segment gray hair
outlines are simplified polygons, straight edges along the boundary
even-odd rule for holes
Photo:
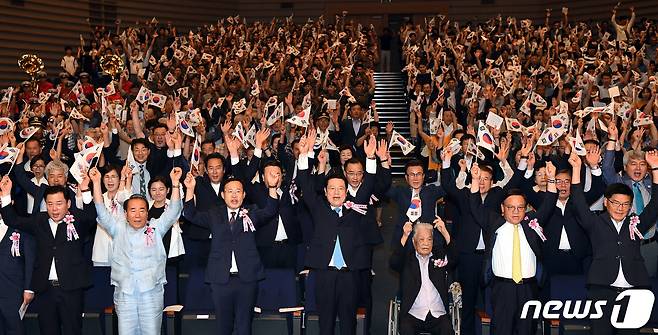
[[[623,166],[627,165],[630,160],[633,159],[641,160],[645,160],[645,152],[641,150],[629,150],[624,154],[623,159]]]
[[[422,223],[420,222],[415,224],[413,229],[414,237],[413,236],[414,242],[417,238],[418,234],[420,230],[425,230],[423,229],[429,230],[431,236],[433,235],[433,231],[434,227],[431,224],[427,223]]]
[[[54,170],[58,170],[63,171],[64,175],[68,177],[69,168],[66,164],[59,160],[53,160],[46,165],[45,172],[46,178],[48,177],[50,173]]]

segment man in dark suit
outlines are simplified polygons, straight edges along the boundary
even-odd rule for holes
[[[492,319],[493,333],[527,335],[533,334],[537,327],[533,319],[520,319],[521,310],[526,302],[537,298],[538,281],[541,285],[541,259],[542,243],[545,239],[540,224],[546,222],[554,209],[557,198],[555,176],[555,167],[549,162],[546,167],[549,182],[547,188],[548,193],[538,211],[525,213],[527,202],[522,192],[517,189],[509,190],[501,206],[502,218],[498,212],[489,211],[483,206],[477,182],[471,184],[470,204],[474,219],[486,230],[488,238],[484,269],[485,283],[492,285],[491,301],[493,309]],[[471,170],[472,180],[480,180],[480,168],[475,164]]]
[[[29,233],[35,238],[38,248],[37,261],[31,284],[40,301],[39,322],[41,334],[53,335],[62,333],[66,335],[81,334],[82,324],[83,290],[91,285],[91,260],[84,257],[83,244],[91,229],[96,226],[96,211],[91,202],[91,193],[87,187],[90,178],[86,177],[80,185],[83,196],[84,208],[79,210],[71,205],[71,200],[64,186],[48,186],[43,194],[48,213],[38,213],[29,218],[19,217],[10,205],[12,184],[8,176],[4,176],[0,185],[2,204],[0,213],[8,226],[20,229]]]
[[[414,335],[419,331],[429,332],[434,335],[454,334],[447,307],[449,286],[447,280],[448,270],[455,263],[454,248],[450,236],[442,220],[438,218],[434,221],[435,226],[445,242],[445,247],[436,247],[433,243],[433,226],[427,223],[418,223],[414,225],[409,222],[405,223],[403,236],[399,242],[394,248],[390,261],[391,268],[400,273],[401,279],[400,335]],[[413,230],[413,248],[404,248]]]
[[[448,196],[450,201],[456,206],[458,218],[455,222],[453,234],[458,242],[458,249],[457,276],[462,288],[462,333],[466,335],[476,335],[476,328],[481,327],[480,320],[476,312],[476,305],[478,296],[481,290],[481,278],[486,246],[486,241],[484,237],[484,230],[475,219],[471,211],[469,200],[469,190],[465,188],[461,189],[457,188],[455,180],[457,176],[453,174],[453,170],[450,165],[452,161],[453,153],[447,147],[443,152],[441,176],[441,184]],[[510,189],[517,187],[526,165],[526,160],[522,159],[512,178],[502,187],[493,187],[493,170],[487,166],[480,166],[480,179],[472,182],[478,185],[481,198],[482,206],[488,210],[498,211],[504,197]],[[506,160],[507,153],[499,157]],[[506,152],[502,148],[499,152]],[[532,146],[527,146],[528,150]]]
[[[386,195],[397,204],[399,215],[398,221],[394,229],[391,245],[396,245],[402,236],[404,223],[408,221],[413,223],[418,222],[431,222],[435,219],[436,213],[436,201],[445,195],[443,188],[435,185],[424,185],[425,172],[421,161],[417,160],[410,160],[405,167],[405,176],[408,186],[396,186],[389,189]],[[440,242],[435,240],[435,244]]]
[[[257,250],[255,240],[255,230],[267,222],[275,215],[277,207],[277,180],[270,180],[273,184],[268,185],[269,198],[264,209],[248,208],[242,207],[245,196],[243,183],[239,179],[228,178],[223,185],[222,194],[226,205],[215,207],[207,211],[197,211],[194,201],[195,180],[189,173],[184,182],[187,189],[183,215],[190,223],[210,229],[212,234],[211,247],[205,278],[211,287],[216,313],[218,333],[224,335],[232,335],[235,324],[237,334],[251,334],[251,325],[257,290],[257,282],[264,278],[264,271]],[[235,141],[240,146],[239,140],[232,139],[231,143]],[[230,147],[236,144],[226,143]]]
[[[385,140],[382,140],[377,151],[377,155],[381,161],[381,168],[377,170],[377,182],[373,191],[373,195],[368,202],[368,208],[365,219],[365,224],[362,226],[363,230],[364,241],[368,249],[367,253],[369,262],[368,268],[360,271],[358,288],[359,296],[359,306],[365,307],[366,311],[365,320],[365,333],[369,335],[372,316],[372,295],[371,288],[373,276],[372,267],[372,260],[373,248],[378,245],[384,242],[376,218],[377,204],[390,187],[391,183],[390,160]],[[351,158],[345,162],[343,169],[348,183],[346,197],[347,201],[355,201],[363,183],[365,165],[357,158]],[[318,168],[318,174],[322,176],[327,167],[328,156],[326,152],[321,152],[318,156],[319,165]]]
[[[365,135],[365,130],[368,126],[363,121],[363,107],[356,102],[354,103],[350,103],[349,112],[350,118],[347,118],[342,121],[338,130],[341,137],[340,144],[348,146],[356,150],[356,146],[357,140]]]
[[[32,213],[45,212],[46,210],[46,205],[44,197],[44,193],[48,186],[60,186],[65,187],[67,193],[70,199],[76,199],[76,192],[72,188],[67,186],[68,170],[68,166],[64,163],[58,160],[55,160],[48,163],[45,169],[45,175],[48,182],[49,183],[37,185],[28,177],[27,172],[22,169],[13,169],[10,176],[14,177],[16,182],[25,192],[33,197],[33,209]],[[27,216],[27,213],[21,213],[17,213],[22,216]]]
[[[0,334],[5,335],[17,335],[24,334],[23,324],[17,313],[22,304],[29,304],[34,297],[34,293],[31,289],[31,282],[36,256],[36,246],[33,238],[28,234],[17,229],[10,228],[0,219],[0,287],[3,287],[0,291]]]
[[[308,158],[313,155],[313,141],[316,132],[312,129],[308,133],[308,139],[304,136],[300,141],[300,153],[298,175],[298,183],[304,195],[303,200],[309,209],[315,228],[305,258],[305,264],[316,273],[317,283],[316,296],[319,315],[320,335],[334,335],[336,315],[340,320],[340,334],[345,335],[354,335],[356,330],[357,288],[359,271],[368,268],[368,250],[363,237],[363,227],[368,203],[374,188],[376,167],[375,152],[376,142],[373,135],[364,147],[367,157],[365,178],[353,202],[346,201],[347,191],[347,183],[343,174],[331,174],[326,179],[323,198],[316,191],[316,186],[310,174]]]
[[[586,231],[591,241],[595,241],[592,246],[593,260],[590,267],[587,281],[588,287],[588,299],[595,301],[607,301],[603,311],[603,317],[591,320],[592,334],[636,334],[638,329],[615,330],[609,321],[614,303],[618,294],[630,288],[651,288],[649,277],[640,249],[644,235],[654,224],[658,216],[658,151],[647,152],[645,159],[650,168],[652,178],[651,199],[640,214],[631,213],[634,197],[633,190],[628,185],[621,183],[613,183],[606,188],[604,201],[605,211],[597,214],[591,212],[585,200],[580,178],[581,160],[573,154],[569,160],[573,168],[571,196],[573,200],[578,221]]]

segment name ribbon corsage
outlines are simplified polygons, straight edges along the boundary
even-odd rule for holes
[[[353,202],[349,201],[345,201],[344,205],[346,209],[351,209],[360,214],[365,215],[367,211],[367,205],[361,204],[357,204]]]
[[[244,208],[240,210],[239,215],[242,218],[243,222],[243,231],[246,232],[250,231],[254,232],[255,230],[254,224],[248,215],[248,210]]]
[[[71,241],[79,239],[79,236],[77,232],[73,223],[75,220],[74,216],[72,214],[68,213],[69,214],[66,214],[63,220],[67,225],[66,229],[67,237],[67,241]]]
[[[630,239],[634,241],[635,240],[635,236],[637,235],[639,239],[644,239],[643,235],[642,235],[637,227],[637,226],[640,222],[639,216],[635,215],[630,218],[629,228],[630,238]]]
[[[535,218],[529,222],[529,227],[535,231],[543,242],[547,241],[546,240],[546,238],[544,234],[543,233],[543,229],[539,224],[537,219]]]
[[[10,237],[11,242],[12,240],[11,253],[13,257],[17,257],[21,256],[20,253],[20,233],[14,231]]]

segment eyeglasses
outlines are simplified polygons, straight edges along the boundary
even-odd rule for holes
[[[417,177],[421,177],[425,174],[423,172],[419,172],[417,173],[407,173],[407,176],[410,177],[416,178]]]
[[[348,172],[345,174],[349,177],[360,177],[364,175],[363,171],[358,171],[360,172]]]
[[[626,202],[622,203],[615,200],[608,200],[608,203],[615,207],[622,209],[626,208],[630,208],[631,204],[631,202]]]
[[[567,185],[571,183],[571,180],[565,179],[567,180],[563,180],[557,179],[556,182],[557,185]]]
[[[524,211],[526,206],[505,206],[505,208],[507,211],[516,212],[520,212]]]

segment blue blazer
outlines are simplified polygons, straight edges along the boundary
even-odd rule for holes
[[[239,278],[244,282],[254,282],[264,278],[264,270],[256,247],[255,232],[249,230],[244,233],[243,220],[239,215],[234,225],[234,229],[232,233],[228,221],[228,208],[224,205],[212,208],[206,211],[197,211],[194,201],[190,200],[185,203],[182,215],[191,223],[209,229],[212,235],[210,252],[205,277],[205,281],[212,284],[225,284],[229,281],[232,253],[234,253],[238,269]],[[253,206],[247,207],[249,216],[257,231],[274,216],[277,210],[278,204],[276,199],[268,197],[265,208],[260,209]]]

